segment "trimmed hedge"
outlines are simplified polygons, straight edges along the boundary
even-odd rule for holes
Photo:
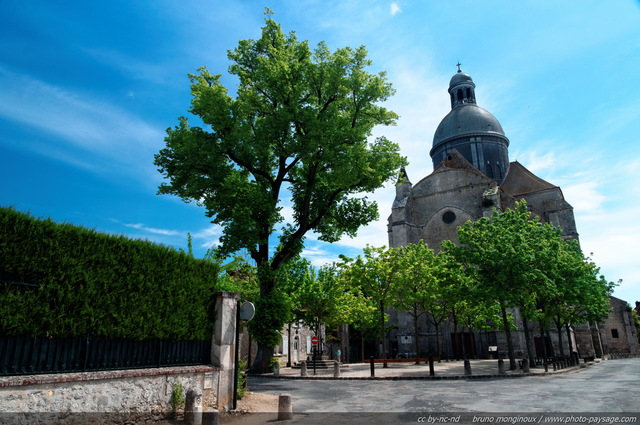
[[[212,321],[209,312],[213,294],[218,291],[217,280],[219,265],[193,258],[172,248],[143,241],[105,234],[70,224],[58,224],[49,219],[40,220],[10,208],[0,208],[0,335],[7,335],[73,337],[92,337],[142,339],[207,340],[211,338]]]

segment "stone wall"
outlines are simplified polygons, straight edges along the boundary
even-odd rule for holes
[[[213,408],[217,405],[216,385],[220,369],[206,366],[181,367],[59,374],[5,377],[0,378],[0,424],[34,423],[29,421],[46,419],[46,423],[59,420],[66,424],[86,424],[98,419],[104,423],[141,423],[166,417],[171,411],[170,397],[176,384],[181,384],[185,392],[192,389],[203,396],[203,406]]]
[[[123,370],[74,373],[0,377],[0,425],[42,423],[86,424],[94,422],[103,424],[142,423],[160,419],[171,412],[170,396],[177,384],[182,385],[185,395],[190,389],[202,396],[202,410],[215,409],[221,411],[232,409],[234,395],[235,341],[237,294],[222,292],[216,295],[214,327],[211,351],[211,365]]]
[[[605,354],[616,353],[626,353],[635,355],[640,354],[640,348],[638,342],[636,331],[630,311],[628,311],[628,305],[626,301],[611,296],[611,311],[600,327],[600,333]]]

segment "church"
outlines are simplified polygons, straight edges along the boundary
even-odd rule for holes
[[[457,228],[469,220],[473,221],[513,207],[516,201],[525,199],[531,212],[543,222],[559,226],[565,239],[579,239],[572,206],[565,200],[561,188],[540,178],[517,161],[510,162],[508,149],[510,142],[498,120],[489,112],[478,105],[475,91],[476,85],[470,75],[461,71],[458,63],[458,72],[451,78],[448,90],[452,110],[441,121],[435,132],[430,152],[434,171],[413,185],[404,169],[396,186],[396,194],[388,224],[389,247],[399,247],[422,240],[431,248],[438,251],[443,240],[457,241]],[[482,358],[497,347],[502,353],[506,353],[506,339],[502,332],[479,333],[468,330],[456,336],[450,323],[440,328],[443,357],[459,357],[461,344],[467,356]],[[422,317],[419,353],[415,353],[412,319],[407,312],[390,311],[390,322],[395,325],[390,335],[388,353],[409,357],[435,353],[435,328]],[[575,329],[573,347],[577,347],[583,358],[601,354],[600,342],[594,343],[594,332],[600,334],[599,330],[584,325]],[[513,336],[517,356],[523,356],[527,353],[521,321],[515,311],[517,330]],[[533,350],[535,357],[541,357],[545,342],[549,350],[558,341],[553,336],[544,342],[539,336],[535,338]],[[560,347],[553,347],[556,354]],[[455,345],[454,336],[460,342]]]

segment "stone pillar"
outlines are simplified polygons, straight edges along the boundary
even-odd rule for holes
[[[193,390],[189,390],[186,395],[185,418],[187,425],[202,425],[202,395]]]
[[[307,369],[307,365],[306,361],[303,361],[301,367],[301,377],[307,377],[308,375]]]
[[[334,366],[334,377],[336,378],[340,377],[340,365],[338,361],[335,361]]]
[[[522,361],[523,369],[523,373],[530,373],[529,359],[528,358],[524,358]]]
[[[212,365],[220,368],[217,392],[217,402],[216,409],[220,411],[231,410],[234,396],[235,346],[236,322],[236,315],[238,295],[234,293],[224,291],[215,294],[215,318],[213,330],[211,354],[211,359]]]
[[[285,420],[292,420],[293,418],[292,403],[290,394],[281,394],[279,397],[278,414],[277,419],[278,421]]]
[[[465,359],[464,362],[464,372],[466,376],[468,376],[472,375],[472,372],[470,362],[468,359]]]

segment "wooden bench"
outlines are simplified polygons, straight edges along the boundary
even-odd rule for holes
[[[373,362],[376,363],[393,363],[416,362],[427,363],[429,362],[429,358],[398,358],[396,359],[374,359]],[[436,362],[440,361],[440,357],[433,357],[433,361]],[[365,363],[370,363],[371,361],[370,360]]]

